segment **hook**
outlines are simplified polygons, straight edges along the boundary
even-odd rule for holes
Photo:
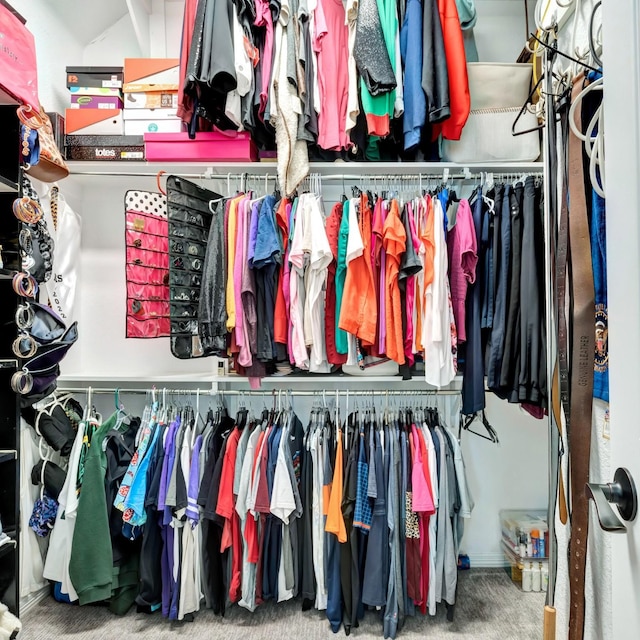
[[[166,190],[162,187],[160,179],[161,179],[161,176],[167,173],[165,170],[161,170],[157,172],[156,179],[158,191],[166,198],[167,194]]]

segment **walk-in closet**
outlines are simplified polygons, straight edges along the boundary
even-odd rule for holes
[[[610,112],[640,110],[638,97],[609,106],[609,67],[613,95],[621,96],[620,68],[640,62],[640,54],[611,41],[616,10],[592,0],[282,0],[134,0],[94,1],[0,0],[0,31],[15,30],[16,74],[0,74],[3,156],[0,160],[0,283],[3,287],[0,382],[0,603],[0,638],[195,637],[331,636],[604,640],[632,638],[611,613],[617,576],[632,594],[635,528],[634,462],[623,456],[634,436],[618,425],[630,412],[620,373],[625,350],[609,327],[609,300],[620,330],[624,308],[615,238],[629,256],[637,250],[608,213],[621,217],[620,187],[632,206],[640,197],[620,159],[624,138]],[[629,26],[638,12],[630,0],[619,4]],[[620,368],[609,379],[609,337]],[[635,315],[639,294],[629,293],[629,314]],[[608,206],[613,183],[617,209]]]

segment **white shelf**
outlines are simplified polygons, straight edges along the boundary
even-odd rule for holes
[[[88,385],[91,383],[112,383],[116,384],[145,383],[167,383],[176,382],[188,384],[212,383],[218,380],[213,375],[181,374],[158,376],[151,375],[147,376],[140,375],[134,376],[130,376],[118,374],[108,375],[103,375],[65,374],[58,377],[58,386],[62,388],[73,383],[79,383],[83,385]]]
[[[225,178],[228,173],[237,174],[246,173],[256,175],[275,174],[277,170],[276,162],[219,163],[211,162],[151,162],[129,161],[68,161],[71,179],[85,179],[98,176],[106,178],[149,177],[155,179],[159,171],[165,171],[167,175],[178,175],[195,179],[213,176]],[[461,173],[466,167],[472,172],[517,173],[538,173],[543,171],[543,162],[489,163],[472,163],[458,164],[454,163],[420,162],[311,162],[310,173],[349,175],[373,175],[400,174],[405,175],[440,174],[447,168],[451,174]]]
[[[379,384],[412,386],[412,391],[421,390],[436,391],[436,388],[426,383],[422,375],[418,374],[409,380],[405,380],[400,376],[354,376],[341,374],[339,375],[274,376],[262,377],[261,384],[275,385],[286,387],[293,385],[318,385],[333,384],[343,386],[347,385],[380,383]],[[224,384],[250,384],[247,377],[232,374],[215,378],[212,381]],[[457,390],[461,388],[462,382],[462,376],[457,376],[452,383],[442,389],[451,390]]]

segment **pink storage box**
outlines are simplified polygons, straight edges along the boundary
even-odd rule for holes
[[[188,138],[188,133],[144,133],[146,161],[210,161],[245,162],[256,161],[258,155],[257,148],[248,132],[229,133],[213,132],[201,132],[196,134],[196,138],[192,140]]]

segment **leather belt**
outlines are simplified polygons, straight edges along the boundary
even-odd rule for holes
[[[584,589],[588,527],[588,501],[584,489],[589,477],[594,365],[595,317],[594,284],[591,257],[590,236],[584,183],[582,142],[571,132],[569,136],[569,174],[568,249],[570,281],[571,325],[569,333],[571,342],[570,379],[570,415],[567,416],[571,491],[571,534],[569,544],[570,613],[569,618],[569,640],[583,640],[585,610]],[[572,102],[581,91],[584,79],[582,74],[573,81]],[[582,119],[578,108],[575,122],[581,131]]]

